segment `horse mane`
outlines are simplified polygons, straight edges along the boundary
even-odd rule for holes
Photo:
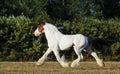
[[[46,23],[47,25],[52,31],[61,33],[57,28],[57,27],[52,24],[48,23]]]

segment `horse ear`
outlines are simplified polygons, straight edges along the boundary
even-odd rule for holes
[[[45,22],[40,22],[40,25],[45,25]]]

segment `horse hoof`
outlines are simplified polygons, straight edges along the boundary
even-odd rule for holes
[[[67,65],[62,66],[62,67],[67,68],[69,67],[69,64]]]
[[[42,65],[42,63],[38,62],[35,64],[38,66]]]
[[[105,65],[103,61],[104,60],[101,60],[97,62],[100,67],[104,67]]]
[[[103,63],[99,64],[100,67],[104,67],[106,65],[102,62]]]
[[[62,67],[66,68],[70,66],[69,65],[68,63],[62,63],[62,65],[61,63]]]
[[[79,65],[79,63],[72,62],[74,63],[71,64],[71,68],[77,68]]]

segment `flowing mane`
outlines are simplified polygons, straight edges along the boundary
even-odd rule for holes
[[[58,28],[52,24],[48,23],[44,24],[47,25],[51,31],[56,32],[62,33],[58,30]]]

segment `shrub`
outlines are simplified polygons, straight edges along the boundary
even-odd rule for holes
[[[34,54],[39,52],[41,52],[37,50],[39,50],[41,46],[40,42],[39,42],[36,40],[34,40],[33,33],[35,29],[34,30],[34,26],[33,22],[31,25],[31,20],[28,18],[22,15],[17,17],[12,16],[6,17],[4,16],[0,17],[0,47],[1,51],[0,55],[3,55],[1,56],[0,57],[1,58],[3,59],[1,60],[12,60],[10,61],[15,60],[29,60],[33,58],[35,58],[35,56],[33,56],[38,54]],[[32,58],[28,58],[31,56],[32,56]],[[40,41],[40,38],[39,39]]]

